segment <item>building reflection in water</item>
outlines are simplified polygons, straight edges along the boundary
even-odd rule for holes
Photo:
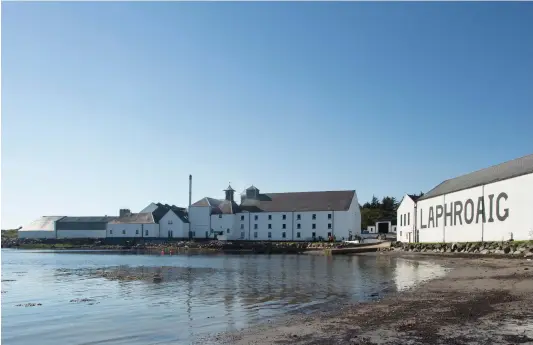
[[[440,272],[437,266],[385,256],[342,256],[338,257],[311,255],[227,255],[225,256],[199,257],[179,262],[190,266],[166,266],[133,268],[141,275],[162,277],[161,282],[155,282],[148,279],[137,281],[117,281],[119,296],[126,299],[134,295],[144,303],[151,304],[164,302],[171,307],[161,311],[159,317],[173,319],[176,325],[175,333],[183,333],[186,326],[190,338],[209,325],[223,324],[229,332],[286,311],[332,301],[356,301],[365,300],[375,293],[405,289]]]

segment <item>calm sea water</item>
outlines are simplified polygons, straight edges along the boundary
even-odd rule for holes
[[[444,270],[439,266],[383,256],[354,256],[330,257],[310,255],[137,255],[113,253],[30,251],[2,249],[2,287],[1,303],[2,313],[2,345],[35,344],[45,345],[70,344],[188,344],[196,339],[216,332],[236,330],[292,312],[308,312],[347,301],[361,301],[372,298],[375,293],[392,292],[408,288],[420,282],[443,274]],[[141,267],[149,272],[156,271],[163,275],[172,274],[172,278],[159,283],[150,280],[138,281],[118,281],[89,274],[97,269],[113,270],[116,266]],[[16,305],[41,302],[42,306],[26,307]],[[85,298],[91,301],[75,302],[71,300]]]

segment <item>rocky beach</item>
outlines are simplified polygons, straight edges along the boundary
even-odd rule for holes
[[[304,345],[339,344],[369,345],[374,344],[451,344],[455,345],[480,344],[533,344],[533,260],[526,258],[492,258],[475,255],[465,258],[453,253],[411,253],[397,250],[366,255],[393,256],[422,261],[430,261],[448,268],[449,272],[445,277],[427,282],[407,291],[386,296],[373,302],[345,305],[336,309],[308,315],[294,315],[276,322],[237,332],[221,334],[207,340],[203,343],[240,345],[249,344],[300,344]]]

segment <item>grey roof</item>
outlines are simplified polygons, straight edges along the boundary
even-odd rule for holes
[[[125,224],[129,223],[144,224],[149,224],[156,223],[152,214],[153,213],[132,213],[123,216],[111,221],[111,222],[108,223],[115,224]]]
[[[355,190],[348,190],[346,191],[326,191],[304,192],[278,193],[273,193],[259,194],[257,198],[251,199],[244,199],[240,205],[241,209],[247,210],[251,212],[287,212],[326,211],[344,211],[348,210],[355,194]]]
[[[107,223],[117,218],[118,217],[96,216],[92,216],[90,217],[64,217],[56,223],[56,230],[106,230]]]
[[[407,194],[409,197],[410,198],[415,202],[422,197],[418,195],[415,195]]]
[[[54,231],[55,229],[55,225],[54,227],[55,222],[65,217],[63,216],[43,216],[20,229],[19,231]]]
[[[240,207],[236,202],[223,199],[218,199],[207,197],[205,197],[190,206],[212,206],[212,214],[234,214],[240,212]]]
[[[234,213],[246,211],[249,212],[283,212],[328,211],[343,211],[348,210],[355,194],[355,190],[348,191],[329,191],[307,192],[277,193],[258,194],[257,198],[243,199],[240,205],[234,202],[205,197],[191,206],[213,206],[213,213]]]
[[[427,199],[442,195],[459,191],[500,181],[528,174],[533,173],[533,154],[525,156],[464,175],[452,179],[446,180],[418,199],[418,201]]]
[[[169,210],[169,212],[171,211],[184,223],[189,223],[188,215],[186,211],[174,208],[173,208]]]
[[[189,223],[187,212],[185,208],[178,207],[178,206],[159,203],[152,203],[140,212],[129,214],[119,218],[111,223],[142,223],[146,224],[155,223],[159,223],[160,219],[171,210],[185,223]]]

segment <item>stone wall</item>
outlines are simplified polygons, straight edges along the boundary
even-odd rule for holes
[[[533,258],[533,241],[510,241],[506,242],[483,242],[461,243],[411,243],[393,242],[391,246],[391,250],[427,253],[453,253],[476,254],[482,254],[503,255],[523,257],[529,257]]]

